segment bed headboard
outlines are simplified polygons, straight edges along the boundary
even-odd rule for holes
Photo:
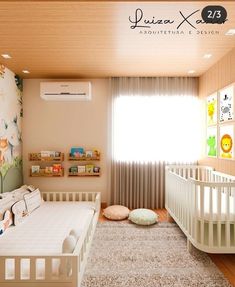
[[[11,167],[6,173],[7,174],[3,175],[0,172],[0,193],[8,192],[20,187],[22,185],[23,181],[22,170],[19,168],[15,167]]]

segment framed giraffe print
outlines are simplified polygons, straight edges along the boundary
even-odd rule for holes
[[[207,125],[213,125],[217,124],[217,93],[214,93],[206,98],[207,114]]]
[[[234,89],[235,85],[234,84],[224,88],[219,91],[219,120],[220,122],[224,122],[234,120]]]

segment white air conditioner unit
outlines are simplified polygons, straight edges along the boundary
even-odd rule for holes
[[[40,85],[40,95],[42,99],[49,101],[90,101],[91,99],[91,83],[89,82],[41,82]]]

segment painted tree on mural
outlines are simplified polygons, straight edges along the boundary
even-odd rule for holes
[[[9,70],[2,65],[0,65],[0,172],[4,175],[11,166],[21,167],[22,163],[21,152],[22,145],[21,132],[21,119],[23,115],[22,102],[22,92],[23,88],[22,81],[19,77]]]

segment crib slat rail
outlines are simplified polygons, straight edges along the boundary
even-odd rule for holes
[[[42,191],[42,198],[46,201],[90,201],[94,202],[94,215],[91,221],[85,227],[77,242],[74,252],[71,254],[52,254],[48,255],[38,254],[25,254],[24,256],[0,255],[0,286],[3,287],[51,287],[79,287],[81,284],[83,273],[85,269],[86,262],[100,211],[101,198],[99,192],[56,191]]]
[[[189,165],[179,166],[166,166],[166,208],[170,214],[185,234],[190,242],[197,248],[203,251],[213,253],[235,253],[235,177],[214,171],[209,167],[193,166]]]
[[[51,282],[58,284],[63,284],[68,283],[75,286],[77,279],[77,272],[75,272],[77,269],[77,257],[73,255],[57,255],[43,256],[30,255],[28,256],[1,256],[0,259],[0,286],[17,286],[22,283],[25,286],[37,286],[34,284],[41,283],[39,284],[45,283],[49,284]],[[52,272],[53,268],[52,263],[54,259],[58,259],[60,263],[69,259],[71,263],[70,267],[72,276],[66,272],[68,267],[66,264],[60,264],[59,268],[60,272],[57,271],[56,275]],[[26,259],[29,261],[29,265],[27,266],[27,270],[22,262]],[[42,263],[39,269],[38,261]],[[25,273],[29,273],[27,277]],[[28,283],[30,285],[25,285]]]

